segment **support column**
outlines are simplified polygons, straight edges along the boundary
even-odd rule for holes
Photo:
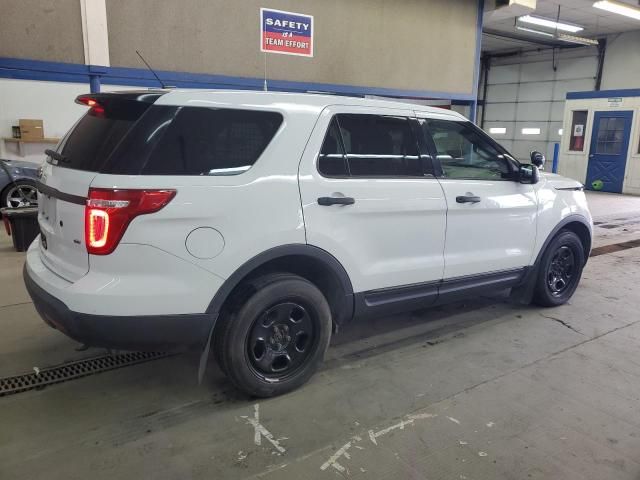
[[[79,0],[81,7],[83,39],[85,63],[89,68],[90,89],[92,93],[96,93],[100,91],[100,77],[107,72],[108,67],[110,66],[106,6],[106,0]]]

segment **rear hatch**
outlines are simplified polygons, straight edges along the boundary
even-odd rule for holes
[[[79,96],[76,102],[90,106],[89,111],[74,125],[55,151],[48,151],[47,162],[43,167],[39,185],[40,196],[39,205],[39,222],[42,236],[40,246],[42,260],[48,268],[64,279],[74,282],[89,271],[89,256],[85,245],[84,226],[84,215],[86,200],[91,183],[115,149],[149,107],[163,92],[138,92],[112,93]]]

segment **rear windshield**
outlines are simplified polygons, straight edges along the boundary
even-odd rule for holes
[[[59,166],[80,170],[91,171],[99,171],[119,143],[130,130],[132,126],[144,113],[149,108],[150,104],[132,100],[101,100],[100,107],[90,109],[67,136],[64,141],[60,152],[65,158],[65,162],[58,162]]]

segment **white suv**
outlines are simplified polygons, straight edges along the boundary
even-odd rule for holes
[[[565,303],[575,291],[591,247],[592,221],[580,183],[518,163],[508,152],[462,116],[443,109],[348,97],[263,92],[174,90],[81,95],[77,101],[90,107],[44,163],[40,180],[39,222],[42,234],[28,249],[24,280],[40,314],[49,325],[90,346],[154,350],[182,347],[201,347],[204,365],[211,347],[225,373],[237,387],[255,396],[271,396],[288,391],[306,382],[320,364],[333,331],[355,317],[384,315],[446,302],[465,296],[511,288],[520,301],[549,306]],[[534,152],[531,160],[540,165],[543,156]]]

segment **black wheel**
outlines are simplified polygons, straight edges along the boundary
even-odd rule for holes
[[[322,361],[330,340],[332,320],[329,306],[324,296],[316,286],[302,277],[288,274],[272,274],[252,282],[253,292],[235,312],[228,313],[221,318],[215,334],[216,357],[222,369],[237,388],[251,395],[262,397],[276,396],[292,390],[308,381]]]
[[[0,196],[0,205],[3,207],[15,208],[33,206],[37,206],[37,189],[34,182],[30,180],[22,179],[11,183],[5,187]]]
[[[556,306],[566,303],[571,297],[575,291],[579,282],[585,262],[585,255],[584,248],[579,238],[574,232],[563,230],[553,239],[545,251],[541,260],[533,301],[537,304],[543,306]]]

